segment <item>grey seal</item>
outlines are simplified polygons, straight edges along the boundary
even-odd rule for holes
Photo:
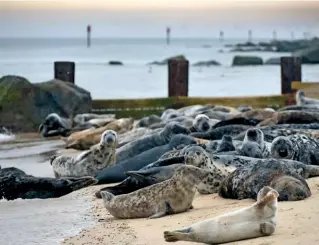
[[[95,176],[97,172],[101,171],[104,168],[114,165],[116,160],[115,156],[115,152],[117,144],[117,135],[115,131],[111,130],[106,130],[102,135],[99,144],[92,146],[90,150],[83,152],[76,156],[71,157],[65,156],[55,156],[51,158],[51,163],[54,173],[57,178],[62,177],[72,177],[91,176]]]
[[[72,126],[72,120],[62,117],[55,113],[51,113],[45,118],[43,123],[39,125],[39,129],[38,130],[41,136],[44,137],[63,136],[65,137],[70,135],[71,134]]]
[[[299,90],[298,92],[297,90],[296,97],[296,101],[298,106],[311,105],[318,105],[319,107],[319,100],[317,99],[310,98],[305,96],[305,92],[303,90]]]
[[[172,214],[184,212],[191,208],[196,190],[196,186],[209,172],[205,170],[191,166],[184,165],[178,168],[172,178],[168,180],[150,186],[128,194],[116,196],[108,192],[101,192],[105,208],[109,211],[111,215],[117,218],[159,218],[168,214]]]

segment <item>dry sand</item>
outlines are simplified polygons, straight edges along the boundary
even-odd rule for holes
[[[197,195],[193,203],[194,209],[184,213],[164,217],[157,219],[145,219],[117,220],[110,215],[104,207],[101,199],[97,199],[93,197],[95,191],[103,187],[101,186],[95,186],[79,191],[79,194],[90,195],[94,206],[92,210],[92,215],[99,221],[97,225],[87,230],[82,231],[81,233],[74,237],[66,239],[62,244],[73,245],[101,245],[105,244],[124,245],[162,245],[167,244],[162,236],[165,230],[177,229],[208,218],[247,206],[253,203],[253,200],[235,200],[223,199],[216,195]],[[268,245],[273,244],[288,245],[312,245],[319,244],[319,178],[313,178],[308,180],[309,185],[312,191],[312,196],[306,200],[295,202],[279,202],[278,219],[276,232],[271,236],[237,242],[229,243],[235,245]],[[191,245],[196,243],[184,242],[179,242],[174,244]]]

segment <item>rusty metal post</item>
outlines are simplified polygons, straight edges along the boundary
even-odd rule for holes
[[[187,60],[170,59],[169,61],[168,59],[168,95],[169,97],[182,96],[188,96],[188,90],[189,68],[189,61]]]
[[[75,83],[75,63],[73,62],[61,61],[57,61],[55,62],[54,63],[54,78],[59,80],[68,82]]]
[[[281,57],[281,93],[284,94],[288,94],[292,93],[292,89],[291,85],[293,81],[302,81],[301,61],[301,57],[295,57],[291,56],[289,57]]]

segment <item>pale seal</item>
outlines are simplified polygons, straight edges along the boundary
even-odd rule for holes
[[[196,191],[196,186],[201,180],[207,176],[209,172],[205,170],[191,166],[184,165],[178,168],[172,178],[168,180],[150,186],[128,194],[116,196],[108,192],[101,192],[105,208],[109,211],[111,215],[117,218],[159,218],[169,214],[172,214],[184,212],[191,208]]]
[[[319,165],[319,141],[313,138],[305,135],[297,134],[286,137],[282,136],[277,138],[272,142],[271,149],[271,157],[278,159],[279,158],[286,159],[290,159],[302,162],[305,164],[315,165]]]
[[[253,119],[264,120],[271,117],[275,114],[275,112],[266,110],[264,109],[253,109],[239,114],[234,117],[238,117],[247,118]]]
[[[191,126],[195,129],[190,131],[197,132],[207,132],[211,130],[214,124],[214,123],[210,118],[205,115],[201,114],[198,114],[193,121],[193,125]]]
[[[72,127],[72,120],[65,118],[61,117],[57,114],[55,113],[51,113],[45,118],[43,123],[41,124],[40,125],[38,130],[41,136],[44,137],[62,136],[66,137],[67,136],[71,133]]]
[[[319,100],[317,99],[310,98],[305,96],[305,92],[303,90],[299,90],[298,92],[297,90],[296,97],[296,102],[298,106],[311,105],[315,105],[319,106]]]
[[[111,122],[105,126],[98,128],[92,128],[88,129],[78,132],[73,133],[65,140],[67,144],[66,148],[71,148],[79,150],[85,150],[90,149],[90,147],[98,143],[100,140],[102,133],[107,130],[113,130],[119,134],[126,132],[132,129],[134,121],[134,119],[132,118],[121,118],[123,119],[116,120]]]
[[[188,227],[172,231],[164,231],[164,237],[167,242],[188,241],[209,244],[219,244],[255,238],[259,237],[268,236],[274,233],[277,225],[277,199],[279,195],[277,191],[267,186],[265,186],[259,191],[257,201],[249,207],[244,208],[218,216],[214,218],[196,223]]]
[[[119,140],[118,147],[120,147],[128,143],[141,138],[145,136],[150,135],[152,134],[160,131],[160,129],[158,130],[153,130],[145,127],[141,127],[139,128],[135,128],[125,133],[118,135]]]
[[[52,178],[35,177],[30,175],[25,174],[22,170],[13,167],[0,169],[0,200],[3,199],[12,200],[20,198],[23,199],[38,199],[57,198],[68,194],[79,189],[95,184],[97,181],[93,177],[69,178],[62,178],[58,179]]]
[[[168,109],[164,111],[161,116],[161,120],[164,122],[166,122],[170,120],[171,119],[176,118],[180,116],[183,116],[181,115],[183,114],[178,111],[174,109]]]
[[[239,168],[229,175],[223,182],[219,192],[220,196],[225,198],[242,199],[251,198],[256,199],[259,190],[264,186],[269,186],[275,189],[279,194],[279,201],[293,201],[302,200],[311,196],[311,192],[307,183],[301,175],[297,174],[296,170],[271,158],[269,161],[261,162],[253,166],[243,167]],[[304,173],[303,176],[308,177]]]
[[[179,134],[189,134],[190,132],[188,129],[182,126],[175,122],[170,122],[160,132],[152,134],[142,138],[129,143],[117,149],[117,161],[122,161],[128,159],[137,155],[143,152],[158,146],[164,145],[168,143],[174,135]]]
[[[136,126],[137,128],[142,127],[148,128],[149,127],[154,124],[159,123],[163,122],[162,121],[162,120],[159,116],[155,115],[151,115],[146,117],[145,117],[139,120]]]
[[[115,164],[116,158],[115,152],[117,144],[117,135],[115,131],[111,130],[107,130],[101,135],[100,143],[91,147],[91,149],[73,157],[63,156],[54,157],[51,159],[51,163],[54,173],[57,178],[62,177],[72,177],[91,176],[95,176],[97,172],[98,172],[107,167],[109,167]]]

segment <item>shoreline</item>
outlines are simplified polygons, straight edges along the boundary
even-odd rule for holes
[[[116,219],[107,212],[103,205],[102,199],[97,199],[93,196],[95,191],[107,185],[95,186],[84,189],[84,194],[92,197],[91,201],[93,206],[91,211],[89,212],[97,222],[94,226],[87,229],[82,230],[78,235],[64,239],[61,243],[63,245],[85,245],[90,244],[94,245],[103,244],[126,245],[164,245],[169,244],[164,240],[163,233],[166,230],[177,229],[234,210],[251,205],[254,201],[251,199],[240,200],[224,199],[215,194],[211,195],[201,195],[197,193],[193,203],[195,208],[187,212],[163,217],[158,219]],[[284,245],[317,244],[319,241],[317,234],[319,230],[317,223],[319,216],[318,203],[319,205],[319,177],[307,179],[307,181],[312,191],[312,196],[302,201],[290,202],[279,202],[278,213],[278,223],[275,233],[271,236],[229,243],[235,245],[264,245],[279,244]],[[178,244],[185,245],[192,245],[192,242],[178,242]]]

